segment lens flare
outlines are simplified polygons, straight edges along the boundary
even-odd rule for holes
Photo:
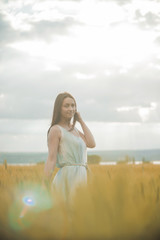
[[[16,187],[13,202],[9,209],[8,214],[9,223],[12,229],[19,231],[27,228],[32,225],[32,224],[37,217],[39,212],[44,211],[53,207],[53,205],[54,199],[52,198],[50,193],[46,190],[42,189],[41,185],[39,184],[35,184],[31,183],[25,183]]]
[[[30,206],[34,206],[35,204],[35,199],[34,201],[33,197],[25,196],[23,197],[23,201],[26,205]]]

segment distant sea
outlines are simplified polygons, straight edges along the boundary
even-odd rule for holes
[[[132,161],[133,157],[136,161],[141,162],[142,160],[147,162],[150,161],[159,161],[160,159],[160,149],[148,149],[146,150],[117,150],[97,151],[88,151],[88,155],[98,155],[101,157],[101,161],[105,163],[110,162],[115,162],[119,161],[124,160],[127,155]],[[30,152],[0,152],[0,164],[2,164],[6,158],[8,164],[28,165],[35,164],[41,162],[45,162],[47,158],[48,153]]]

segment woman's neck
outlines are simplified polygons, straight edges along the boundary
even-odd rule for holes
[[[68,129],[69,127],[70,129],[72,125],[71,124],[71,120],[61,119],[58,124]]]

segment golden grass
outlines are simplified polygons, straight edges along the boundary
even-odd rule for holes
[[[68,206],[59,195],[55,196],[52,192],[41,190],[41,182],[43,174],[44,165],[40,164],[36,166],[7,166],[7,170],[4,165],[0,165],[0,232],[4,239],[84,239],[125,239],[154,239],[160,235],[159,229],[160,225],[160,166],[150,164],[134,165],[120,164],[113,166],[89,165],[92,173],[89,176],[87,186],[80,186],[77,190],[74,200],[74,205]],[[24,195],[30,193],[36,194],[38,200],[35,206],[25,208],[22,199]],[[56,167],[53,178],[58,170]],[[18,217],[23,214],[22,218]]]

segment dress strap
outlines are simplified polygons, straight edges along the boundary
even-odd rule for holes
[[[62,138],[64,134],[63,130],[63,126],[62,128],[61,126],[57,124],[57,125],[59,128],[61,132],[61,133]]]
[[[74,128],[80,137],[80,135],[78,129],[75,127]]]

